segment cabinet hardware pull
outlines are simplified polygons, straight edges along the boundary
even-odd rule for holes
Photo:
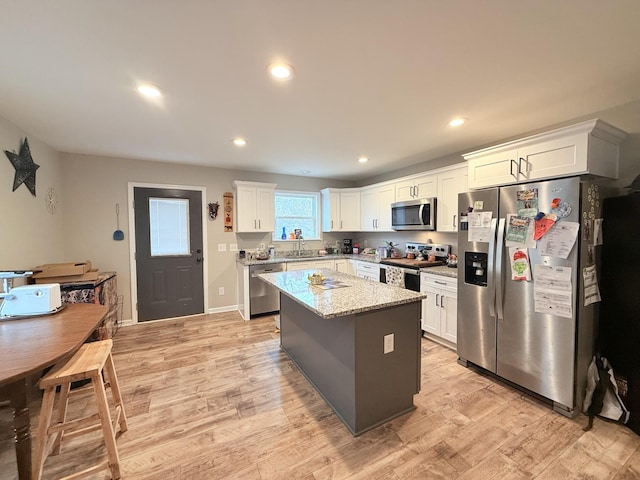
[[[525,166],[529,167],[528,166],[528,164],[526,161],[523,157],[519,157],[518,164],[518,173],[521,174],[527,174],[528,172],[528,167],[527,170],[524,172],[522,171],[521,166],[523,161],[525,162]]]
[[[518,166],[515,160],[514,159],[510,159],[510,175],[514,177],[515,178],[517,178],[517,175],[514,175],[513,170],[513,166],[515,163],[517,168]]]
[[[436,307],[439,307],[438,300],[438,298],[441,296],[438,294],[436,294],[436,299],[435,303]]]
[[[442,308],[444,308],[444,304],[443,299],[445,298],[443,294],[441,297],[440,306]]]
[[[434,284],[435,283],[442,285],[447,285],[447,283],[445,282],[440,281],[436,280],[434,280]]]
[[[457,214],[454,214],[453,217],[453,227],[456,228],[457,228],[457,222],[456,224]]]

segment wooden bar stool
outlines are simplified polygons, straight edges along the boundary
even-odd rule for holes
[[[112,478],[117,480],[121,477],[119,456],[115,439],[116,424],[120,424],[120,431],[125,432],[128,427],[123,403],[111,354],[112,339],[83,344],[79,350],[67,361],[57,365],[40,380],[40,387],[44,391],[38,427],[33,465],[33,479],[40,480],[44,463],[50,451],[53,455],[59,453],[62,440],[102,429],[108,459],[80,472],[64,477],[65,480],[80,478],[108,467],[111,471]],[[71,382],[90,378],[96,400],[98,413],[93,415],[70,421],[66,419],[69,396],[86,389],[70,390]],[[115,416],[112,423],[105,387],[110,387],[115,407]],[[51,425],[55,396],[58,385],[60,388],[57,422]]]

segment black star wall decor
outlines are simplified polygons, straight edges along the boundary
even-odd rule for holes
[[[20,153],[18,154],[14,151],[12,152],[5,150],[5,153],[14,167],[15,169],[15,173],[13,187],[14,192],[20,185],[24,183],[34,197],[36,194],[36,171],[39,167],[39,165],[35,164],[32,158],[27,138],[25,137],[20,149]]]

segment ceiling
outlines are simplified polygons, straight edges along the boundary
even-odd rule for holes
[[[0,55],[3,72],[0,76],[0,115],[59,151],[299,175],[355,181],[484,145],[621,105],[637,105],[640,113],[640,7],[637,0],[231,0],[20,0],[0,0]],[[296,76],[285,82],[276,82],[267,75],[267,64],[281,60],[294,66]],[[141,80],[157,84],[165,95],[155,102],[141,97],[135,90]],[[464,126],[454,129],[446,123],[455,116],[469,118]],[[230,142],[236,136],[246,137],[248,144],[240,149]],[[356,161],[363,154],[371,159],[364,165]]]

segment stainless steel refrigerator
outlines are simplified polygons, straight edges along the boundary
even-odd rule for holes
[[[602,195],[607,192],[603,187],[577,177],[466,192],[459,195],[459,212],[468,213],[467,222],[462,223],[458,233],[458,316],[457,351],[461,365],[474,364],[551,401],[555,410],[571,417],[580,410],[586,381],[586,370],[593,354],[598,302],[591,299],[586,307],[583,268],[597,266],[599,253],[597,241]],[[508,248],[519,243],[525,231],[509,215],[532,216],[537,212],[554,213],[558,218],[548,231],[544,251],[540,246],[542,240],[532,242],[531,236],[526,239],[530,247],[523,251],[529,262],[528,280],[514,272],[513,251]],[[565,245],[549,245],[557,232],[550,233],[561,225],[564,230],[571,226],[578,231],[573,245],[564,237],[554,240]],[[557,292],[553,291],[555,285],[541,274],[558,270],[562,275]],[[588,296],[593,295],[593,287],[589,282]],[[562,249],[571,247],[566,259]]]

